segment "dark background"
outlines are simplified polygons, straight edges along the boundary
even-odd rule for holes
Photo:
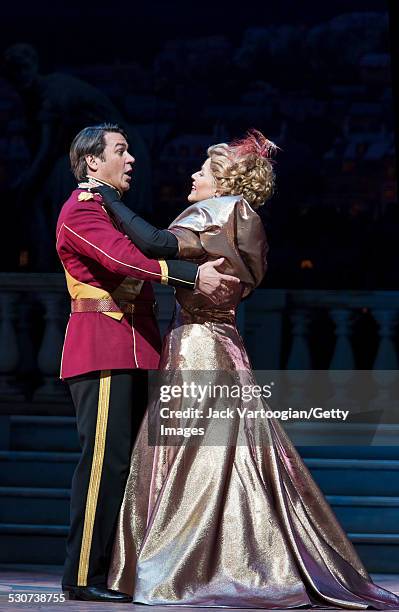
[[[388,8],[385,1],[271,2],[236,4],[224,2],[163,2],[123,3],[118,0],[104,5],[72,3],[50,7],[25,1],[4,6],[1,51],[18,42],[30,43],[38,53],[40,74],[62,73],[80,78],[108,96],[124,117],[143,137],[150,155],[152,200],[140,212],[159,226],[166,226],[185,205],[191,183],[190,176],[203,161],[207,145],[239,136],[248,128],[257,127],[282,148],[277,160],[277,193],[262,211],[271,248],[265,287],[361,289],[397,288],[398,272],[396,246],[399,227],[395,165],[394,126]],[[3,227],[7,227],[0,249],[1,267],[7,271],[60,271],[53,250],[54,219],[68,192],[63,195],[51,176],[60,151],[56,151],[35,184],[24,190],[17,181],[37,155],[37,139],[33,138],[42,121],[71,124],[70,117],[52,119],[35,116],[31,101],[22,98],[4,77],[0,78],[0,196],[3,202]],[[35,258],[36,246],[51,236],[45,266]],[[40,209],[48,225],[27,224],[31,234],[20,226]],[[43,199],[43,194],[51,190],[53,201]]]

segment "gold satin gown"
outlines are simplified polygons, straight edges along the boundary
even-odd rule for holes
[[[233,421],[225,445],[148,445],[148,418],[160,407],[150,403],[132,453],[131,466],[117,527],[108,581],[109,588],[132,594],[135,602],[145,604],[274,609],[307,607],[361,609],[399,609],[399,597],[374,584],[319,488],[277,419],[253,419],[250,425],[245,420]],[[196,203],[185,210],[169,227],[178,238],[180,257],[200,262],[225,257],[225,272],[239,276],[241,283],[228,306],[217,307],[208,299],[184,289],[176,290],[177,305],[171,327],[164,339],[160,369],[170,374],[171,381],[180,384],[185,371],[213,371],[213,383],[221,382],[226,371],[252,380],[250,363],[235,323],[235,310],[243,296],[248,295],[262,280],[266,267],[267,242],[260,219],[242,197],[226,196]],[[187,400],[175,399],[173,408],[187,408]],[[207,399],[201,407],[205,411],[216,403]],[[194,418],[185,425],[196,425]]]

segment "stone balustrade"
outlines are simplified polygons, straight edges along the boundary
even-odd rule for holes
[[[397,324],[399,311],[399,291],[326,291],[271,289],[259,289],[239,307],[238,323],[254,367],[261,370],[355,369],[398,370]],[[0,277],[0,403],[23,402],[37,403],[63,401],[67,398],[65,386],[59,379],[59,369],[64,333],[69,313],[69,305],[64,276],[56,273],[2,273]],[[172,314],[174,302],[173,289],[156,285],[155,289],[159,308],[159,324],[163,334]]]

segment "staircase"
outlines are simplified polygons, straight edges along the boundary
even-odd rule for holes
[[[357,446],[327,447],[297,447],[311,473],[325,495],[340,523],[348,535],[369,572],[378,573],[399,573],[399,446],[371,447]]]
[[[9,450],[0,450],[0,564],[45,565],[62,565],[65,557],[65,539],[68,532],[70,488],[72,476],[79,457],[79,447],[74,416],[21,416],[9,416]]]
[[[74,416],[29,416],[14,415],[1,417],[3,428],[0,455],[0,564],[41,565],[63,565],[69,517],[69,500],[72,475],[79,456],[79,447]],[[312,447],[298,449],[369,571],[375,573],[399,573],[399,447]]]

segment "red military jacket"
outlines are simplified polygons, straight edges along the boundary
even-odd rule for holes
[[[73,301],[90,298],[95,301],[110,299],[134,302],[137,314],[125,314],[121,312],[73,312],[70,316],[66,331],[61,360],[60,377],[64,379],[92,371],[114,369],[154,369],[158,367],[161,339],[152,306],[154,299],[153,289],[149,281],[168,283],[168,266],[164,260],[149,259],[141,253],[127,237],[114,226],[109,216],[101,204],[101,195],[78,189],[73,192],[61,210],[57,225],[57,251],[64,268],[69,292]]]

